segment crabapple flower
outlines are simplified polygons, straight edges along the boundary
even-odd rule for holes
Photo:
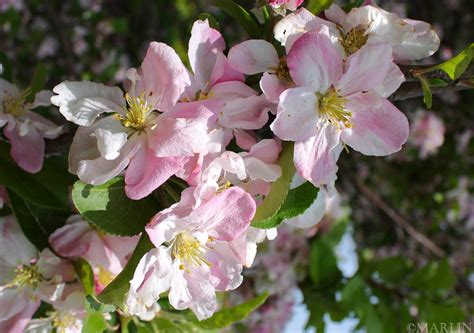
[[[76,284],[66,286],[63,296],[60,300],[54,302],[53,306],[54,310],[46,312],[46,317],[31,320],[25,330],[25,333],[54,332],[54,331],[64,333],[81,333],[86,313],[84,306],[85,293],[80,289],[81,287],[78,283]]]
[[[294,44],[288,56],[288,65],[291,76],[296,85],[281,94],[277,117],[270,127],[281,140],[295,141],[294,154],[294,163],[300,175],[317,186],[332,183],[336,178],[337,167],[336,163],[344,144],[366,155],[383,156],[399,151],[408,138],[408,122],[405,116],[383,96],[391,94],[396,87],[380,89],[389,74],[392,65],[391,48],[387,43],[368,44],[344,61],[327,36],[314,32],[308,32],[299,38]]]
[[[76,133],[71,147],[69,159],[69,170],[85,182],[94,185],[102,184],[121,173],[125,168],[125,190],[128,197],[138,199],[145,197],[179,170],[186,159],[197,153],[208,153],[213,140],[209,134],[209,122],[213,114],[202,105],[188,115],[186,107],[182,111],[170,112],[184,91],[185,87],[189,85],[189,77],[187,71],[175,51],[165,44],[152,41],[140,69],[129,69],[125,97],[119,88],[90,82],[64,82],[52,89],[57,95],[52,97],[51,101],[60,108],[60,112],[69,120],[81,126]]]
[[[60,135],[63,126],[58,126],[49,120],[31,110],[40,106],[49,106],[52,93],[45,90],[41,91],[36,94],[33,102],[28,102],[27,99],[31,93],[30,89],[20,91],[16,86],[5,80],[0,79],[0,129],[2,126],[4,135],[9,141],[11,146],[10,155],[21,168],[30,173],[36,173],[40,171],[42,167],[44,158],[45,144],[44,139],[53,139]]]
[[[193,73],[190,77],[190,84],[186,88],[177,105],[177,109],[194,107],[203,105],[213,111],[216,117],[218,127],[226,129],[227,135],[227,143],[232,138],[230,130],[239,129],[251,130],[263,127],[268,120],[268,113],[270,109],[270,105],[263,96],[259,96],[257,92],[244,83],[244,75],[239,71],[233,68],[223,52],[226,46],[223,38],[220,32],[210,27],[208,20],[198,20],[193,25],[189,42],[188,55]]]
[[[253,39],[241,43],[231,48],[228,55],[229,61],[232,67],[245,74],[250,75],[263,73],[260,84],[262,91],[269,102],[278,103],[279,96],[285,90],[293,85],[292,79],[289,73],[285,57],[279,58],[276,50],[272,44],[264,40]]]
[[[75,279],[74,269],[71,264],[55,256],[50,250],[46,249],[39,254],[33,246],[22,233],[18,224],[13,216],[0,217],[0,264],[2,268],[0,272],[0,332],[22,332],[25,327],[42,301],[53,302],[60,298],[66,283]]]
[[[329,22],[316,16],[303,7],[279,21],[275,27],[275,38],[285,46],[288,53],[295,40],[303,33],[319,28],[323,25],[328,28],[327,33],[343,56],[350,56],[367,44],[386,42],[392,46],[394,60],[398,62],[421,59],[430,56],[438,50],[440,41],[436,33],[428,23],[409,19],[401,19],[395,14],[385,11],[378,7],[369,5],[354,8],[347,14],[339,7],[334,4],[324,13]]]
[[[287,10],[294,11],[302,4],[304,0],[268,0],[268,4],[273,8],[276,9],[283,10],[283,12]]]
[[[442,146],[444,142],[445,127],[442,119],[441,119],[431,112],[418,111],[416,115],[411,129],[410,138],[411,143],[420,149],[419,155],[421,159],[424,159],[431,155],[435,154],[440,146]]]
[[[86,259],[93,269],[95,281],[95,289],[98,294],[120,273],[127,262],[138,241],[139,236],[131,237],[123,237],[110,235],[103,233],[97,229],[93,228],[78,215],[70,217],[64,226],[56,230],[49,238],[49,242],[52,248],[59,254],[64,257],[72,259],[76,259],[80,257]]]
[[[127,300],[127,308],[133,315],[133,310],[145,310],[153,306],[160,294],[169,289],[168,298],[171,305],[178,310],[191,309],[200,320],[210,317],[217,309],[216,291],[225,291],[237,288],[242,282],[241,272],[244,264],[229,243],[246,232],[255,213],[255,202],[249,194],[237,187],[232,187],[216,195],[206,202],[194,208],[193,188],[189,188],[184,191],[180,202],[157,214],[145,229],[156,248],[143,257],[136,269]]]

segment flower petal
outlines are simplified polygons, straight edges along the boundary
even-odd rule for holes
[[[298,86],[312,87],[313,92],[319,92],[324,93],[334,84],[339,80],[343,72],[343,61],[338,51],[333,45],[331,41],[326,35],[316,32],[308,32],[301,36],[293,45],[288,55],[287,64],[292,78]]]
[[[387,100],[372,93],[362,93],[351,96],[346,104],[347,109],[351,111],[353,115],[351,119],[352,127],[343,129],[341,137],[343,141],[354,149],[366,155],[383,156],[399,151],[408,138],[409,132],[409,127],[407,117]]]
[[[270,110],[271,104],[266,100],[265,96],[261,95],[259,96],[252,96],[244,98],[238,98],[231,101],[227,102],[223,109],[219,115],[218,122],[222,127],[243,129],[250,130],[262,128],[268,121],[268,113]]]
[[[376,44],[367,44],[358,51],[350,56],[347,60],[344,74],[340,79],[336,86],[337,90],[343,95],[349,95],[357,92],[368,91],[372,90],[382,85],[392,68],[392,50],[389,44],[385,43],[378,43]]]
[[[81,126],[90,126],[101,113],[108,112],[122,112],[125,105],[125,101],[123,97],[123,92],[117,87],[109,87],[101,84],[85,81],[80,82],[74,81],[65,81],[54,87],[53,92],[58,94],[50,98],[53,105],[58,106],[61,113],[67,120]]]
[[[339,143],[339,132],[333,125],[326,123],[321,125],[315,136],[303,141],[295,143],[294,154],[294,160],[295,166],[299,174],[305,179],[309,181],[318,187],[335,181],[338,168],[336,163],[342,149]]]
[[[262,77],[260,81],[260,87],[265,96],[269,102],[274,103],[278,103],[280,95],[287,89],[290,88],[290,84],[288,82],[281,79],[276,75],[265,72]]]
[[[38,131],[31,122],[27,120],[27,122],[16,126],[10,129],[10,125],[4,128],[4,135],[9,139],[11,147],[10,152],[11,157],[16,161],[21,168],[30,173],[36,173],[40,171],[43,165],[45,145],[43,136]],[[26,128],[26,133],[21,133],[22,128]]]
[[[318,101],[314,90],[305,87],[303,88],[292,88],[287,90],[281,94],[279,108],[276,118],[270,127],[272,130],[280,139],[285,140],[298,141],[307,139],[315,134],[318,120],[317,105]]]
[[[228,56],[229,61],[233,67],[242,73],[250,75],[264,72],[279,65],[279,60],[278,55],[273,45],[267,41],[263,40],[253,39],[252,40],[248,40],[236,45],[230,49]]]

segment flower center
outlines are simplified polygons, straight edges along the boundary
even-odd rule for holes
[[[173,243],[171,252],[173,257],[179,259],[181,262],[180,269],[184,270],[186,266],[200,266],[205,263],[207,266],[211,266],[204,256],[206,249],[195,237],[188,235],[184,233],[179,233],[176,237]]]
[[[319,104],[318,110],[320,114],[324,117],[333,125],[340,129],[341,122],[347,128],[351,128],[352,126],[350,119],[353,113],[345,109],[345,104],[347,100],[344,97],[340,96],[334,88],[330,88],[328,92],[324,95],[317,93]]]
[[[10,288],[20,288],[24,286],[28,286],[35,290],[42,278],[41,274],[37,270],[36,265],[26,266],[22,265],[15,269],[15,276],[11,282],[7,286]]]
[[[70,313],[68,312],[64,313],[60,313],[56,311],[51,314],[52,322],[52,326],[56,328],[56,332],[59,333],[64,333],[69,332],[73,328],[79,328],[79,326],[77,322],[76,321],[76,317]]]
[[[288,82],[293,82],[290,74],[289,69],[287,65],[287,62],[285,57],[281,57],[279,61],[279,63],[277,67],[275,69],[277,77]]]
[[[27,102],[26,104],[26,99],[30,93],[32,89],[28,88],[27,88],[18,96],[17,97],[9,96],[3,101],[3,108],[4,112],[12,115],[15,117],[19,117],[25,114],[29,109]]]
[[[200,91],[196,92],[195,100],[198,101],[209,99],[207,98],[209,97],[207,92],[203,90],[198,90]]]
[[[340,29],[341,33],[344,37],[339,39],[341,43],[348,56],[356,52],[366,44],[368,39],[367,27],[364,25],[360,25],[354,28],[353,28],[347,32],[344,36],[344,32]]]
[[[98,279],[99,284],[102,286],[107,286],[113,280],[115,276],[101,266],[99,266]]]
[[[120,120],[125,127],[133,129],[137,131],[143,131],[147,127],[148,123],[148,117],[153,110],[153,106],[149,104],[145,96],[145,91],[137,97],[133,97],[126,93],[125,98],[127,102],[126,115],[124,116],[117,114],[115,115],[116,119]]]

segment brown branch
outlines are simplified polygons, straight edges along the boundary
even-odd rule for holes
[[[368,187],[359,179],[350,179],[354,184],[358,190],[369,202],[382,211],[394,222],[398,225],[417,242],[436,256],[442,258],[446,256],[446,253],[423,234],[414,228],[410,222],[409,222],[385,202],[374,192]]]
[[[415,65],[411,66],[405,65],[399,65],[400,69],[404,73],[406,80],[394,94],[388,98],[392,101],[404,100],[407,99],[420,97],[424,95],[420,81],[414,74],[418,71],[422,70],[435,66],[433,65]],[[433,70],[422,75],[428,79],[439,79],[445,81],[448,85],[445,87],[432,87],[431,90],[433,94],[443,93],[449,91],[458,91],[472,88],[472,83],[470,84],[474,78],[474,62],[469,66],[459,79],[455,80],[451,80],[445,72],[441,70]]]

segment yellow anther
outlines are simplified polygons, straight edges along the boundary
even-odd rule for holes
[[[8,287],[13,288],[20,288],[26,286],[28,286],[34,289],[37,287],[42,278],[41,274],[38,271],[35,265],[28,266],[24,265],[15,268],[15,276],[11,282],[7,284]]]
[[[318,99],[318,111],[320,115],[327,119],[330,123],[340,129],[341,123],[344,127],[349,128],[353,127],[352,126],[351,118],[353,113],[345,109],[346,98],[340,96],[334,88],[332,88],[324,95],[317,93]]]
[[[176,237],[171,247],[172,247],[171,251],[173,258],[178,259],[182,262],[179,266],[179,270],[184,270],[186,266],[193,266],[198,267],[204,264],[210,267],[211,263],[204,257],[206,251],[205,246],[200,243],[194,236],[188,235],[184,233],[179,233]]]
[[[27,88],[18,96],[7,96],[3,103],[3,108],[4,112],[12,115],[15,117],[19,117],[25,114],[29,111],[30,107],[26,102],[26,98],[30,95],[32,89]]]
[[[367,33],[367,27],[363,25],[358,26],[350,30],[345,34],[340,28],[341,35],[344,35],[339,40],[347,54],[348,55],[354,54],[356,52],[366,44],[369,37]]]
[[[114,117],[122,122],[123,126],[133,129],[137,131],[143,131],[147,126],[147,119],[153,109],[153,106],[149,104],[145,96],[145,92],[142,92],[138,97],[134,96],[133,97],[126,93],[125,98],[127,102],[127,107],[125,108],[126,114],[123,116],[115,113]]]
[[[288,82],[293,82],[290,74],[289,69],[287,65],[287,62],[285,57],[281,57],[279,61],[279,65],[278,66],[275,70],[277,75],[279,78]]]

